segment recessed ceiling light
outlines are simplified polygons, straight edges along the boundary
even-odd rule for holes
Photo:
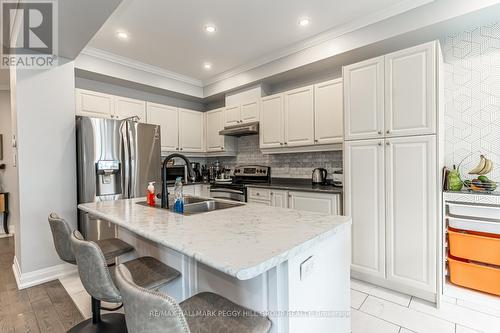
[[[206,25],[205,27],[205,31],[209,33],[213,33],[216,32],[217,29],[216,28],[214,25]]]
[[[299,23],[300,26],[308,26],[310,23],[310,19],[308,18],[301,18],[298,23]]]
[[[210,70],[212,67],[213,66],[209,63],[204,63],[203,67],[204,67],[205,70]]]
[[[129,36],[127,32],[123,31],[118,31],[116,34],[116,36],[120,39],[125,40],[129,38]]]

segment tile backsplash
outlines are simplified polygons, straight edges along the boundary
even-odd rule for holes
[[[462,165],[462,173],[466,173],[478,163],[480,153],[484,154],[494,162],[495,166],[489,178],[500,181],[500,23],[476,27],[447,37],[442,43],[445,64],[444,68],[445,80],[445,162],[448,167],[459,163],[462,159],[467,158]]]
[[[259,136],[257,135],[238,137],[238,154],[234,157],[226,157],[208,158],[207,163],[212,163],[217,160],[226,166],[231,168],[237,165],[250,164],[263,165],[270,166],[272,177],[287,178],[310,178],[313,169],[319,167],[326,168],[329,174],[338,169],[342,168],[342,151],[337,151],[302,153],[265,155],[261,153],[259,146]]]

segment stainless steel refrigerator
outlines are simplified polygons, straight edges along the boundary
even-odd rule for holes
[[[117,120],[77,116],[76,121],[78,193],[78,203],[84,203],[113,200],[146,196],[146,189],[149,181],[155,181],[158,193],[161,187],[161,169],[160,126],[142,123],[131,120]],[[115,236],[114,226],[108,222],[96,218],[80,211],[78,215],[78,228],[87,239],[93,240],[110,238]]]

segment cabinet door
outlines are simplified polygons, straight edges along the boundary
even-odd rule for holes
[[[113,96],[111,95],[96,92],[79,89],[76,89],[75,93],[76,101],[76,114],[83,116],[93,117],[114,118],[114,103]]]
[[[225,108],[224,117],[224,126],[232,126],[237,124],[240,123],[241,119],[241,107],[239,106],[230,106],[232,107],[227,107]]]
[[[284,208],[288,208],[288,191],[278,190],[271,190],[270,194],[271,202],[271,206],[274,207]]]
[[[115,96],[114,98],[115,108],[114,106],[115,117],[118,119],[124,119],[135,116],[139,118],[139,122],[146,122],[146,102],[144,101],[117,96]]]
[[[223,109],[220,109],[206,112],[206,144],[207,152],[221,151],[224,150],[224,136],[219,135],[219,131],[223,129],[224,117]]]
[[[327,194],[308,192],[303,192],[289,191],[289,198],[288,207],[292,209],[316,212],[326,214],[338,215],[339,213],[340,198],[339,195],[333,194]]]
[[[241,119],[242,123],[246,123],[255,122],[259,121],[259,110],[260,106],[258,101],[254,101],[254,102],[245,103],[241,105]]]
[[[383,139],[373,140],[346,142],[344,148],[345,159],[344,166],[345,185],[344,187],[345,215],[352,217],[352,270],[371,276],[385,278],[385,196],[384,173],[384,150]]]
[[[343,86],[342,79],[338,79],[326,82],[315,85],[314,100],[314,105],[315,143],[320,144],[326,144],[339,143],[343,141]]]
[[[179,109],[179,143],[180,147],[179,150],[185,152],[204,152],[204,115],[202,112],[183,109]]]
[[[436,80],[436,42],[431,42],[389,54],[385,56],[385,127],[387,136],[402,136],[432,134],[436,134]]]
[[[151,103],[147,103],[147,123],[160,125],[161,133],[161,147],[162,151],[175,151],[179,150],[179,112],[177,108],[165,105]]]
[[[286,92],[284,93],[285,109],[285,146],[302,146],[314,144],[314,90],[312,85]]]
[[[436,266],[437,194],[438,190],[436,152],[436,141],[435,136],[416,136],[414,137],[386,139],[386,215],[387,279],[411,287],[436,293]]]
[[[384,56],[343,67],[344,96],[344,124],[345,140],[367,139],[382,137],[384,128]]]
[[[284,142],[284,116],[283,95],[281,94],[264,97],[261,101],[260,128],[260,148],[270,148],[283,146]]]

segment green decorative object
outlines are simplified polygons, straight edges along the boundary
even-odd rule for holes
[[[460,174],[459,169],[456,169],[454,165],[454,169],[450,171],[448,175],[448,189],[452,191],[458,191],[462,190],[463,184]]]

